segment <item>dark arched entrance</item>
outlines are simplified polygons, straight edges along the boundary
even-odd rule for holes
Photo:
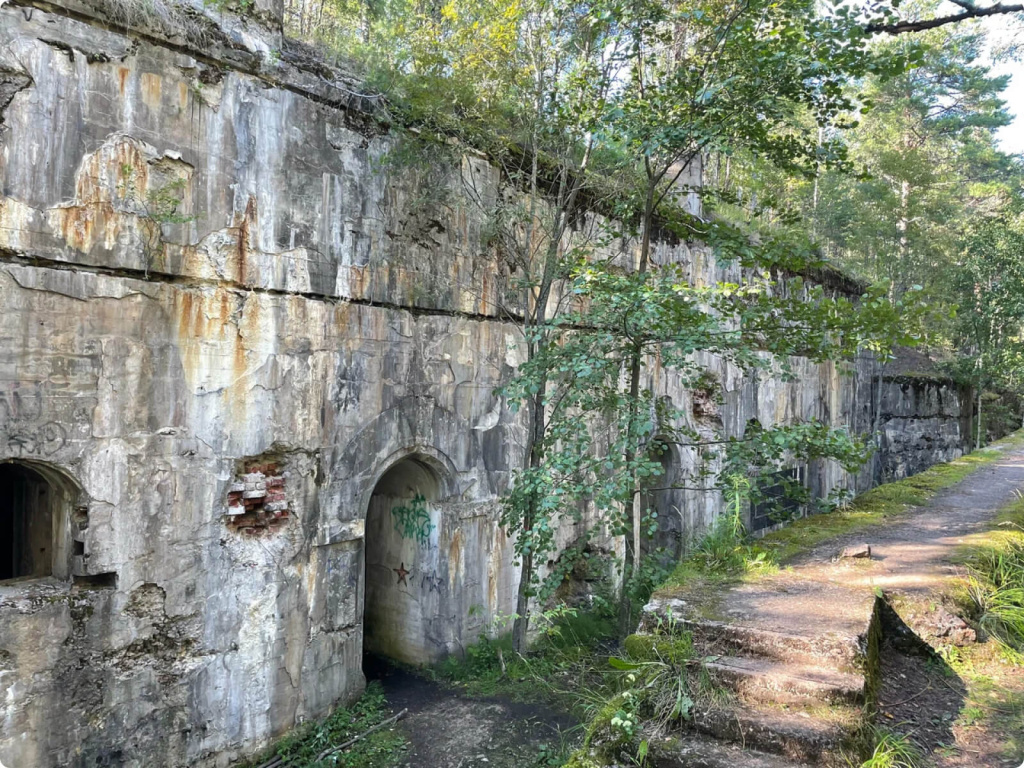
[[[69,530],[73,492],[54,470],[28,463],[2,462],[0,466],[0,580],[52,576],[67,578],[70,572]]]
[[[661,463],[661,473],[649,479],[649,485],[640,498],[645,514],[654,516],[652,529],[649,536],[644,537],[643,546],[647,554],[657,554],[660,562],[668,566],[680,558],[687,543],[687,528],[685,492],[681,486],[679,454],[674,445],[667,441],[659,438],[651,452],[651,458]]]
[[[402,459],[387,470],[377,482],[368,505],[365,532],[364,653],[412,664],[432,662],[446,650],[436,646],[434,626],[440,613],[447,572],[440,561],[439,546],[440,511],[438,505],[442,490],[442,477],[426,457],[412,456]]]

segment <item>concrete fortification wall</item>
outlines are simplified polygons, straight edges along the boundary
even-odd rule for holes
[[[509,542],[498,525],[499,497],[522,458],[524,424],[495,393],[520,360],[515,328],[498,311],[507,274],[484,240],[484,209],[441,193],[471,184],[485,196],[498,194],[498,173],[485,159],[467,153],[459,168],[426,170],[383,163],[395,141],[369,101],[301,59],[273,28],[280,9],[259,5],[269,29],[197,7],[185,29],[145,16],[125,32],[126,6],[92,7],[71,1],[61,6],[4,4],[0,9],[0,455],[6,487],[0,518],[25,546],[6,557],[0,579],[0,761],[15,768],[62,766],[221,766],[256,750],[292,726],[360,693],[364,648],[417,664],[457,651],[514,607],[517,574]],[[695,426],[740,435],[751,417],[765,424],[812,417],[870,432],[884,402],[886,451],[856,479],[831,466],[807,468],[814,492],[869,486],[877,474],[913,471],[960,453],[956,390],[905,388],[885,382],[870,358],[847,365],[795,363],[796,381],[743,376],[733,366],[706,360],[722,398],[712,406],[654,366],[648,386],[692,411]],[[666,539],[691,537],[718,514],[717,498],[680,492],[666,499]],[[717,269],[698,249],[662,243],[657,254],[714,279]],[[670,476],[693,458],[674,456]]]

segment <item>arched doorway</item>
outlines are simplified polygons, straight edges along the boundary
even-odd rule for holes
[[[26,462],[1,462],[0,467],[0,581],[20,578],[54,576],[61,578],[69,578],[71,557],[69,532],[75,491],[54,469]]]
[[[373,490],[368,506],[365,531],[364,653],[412,664],[423,664],[437,659],[447,649],[438,643],[436,626],[447,591],[447,567],[441,561],[439,544],[441,513],[438,504],[442,494],[442,477],[426,456],[409,456],[398,461],[381,476]]]

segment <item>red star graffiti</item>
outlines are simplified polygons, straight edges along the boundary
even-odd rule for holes
[[[398,577],[398,585],[404,585],[408,586],[407,577],[410,573],[410,570],[405,569],[404,562],[402,562],[399,569],[391,569],[396,573]]]

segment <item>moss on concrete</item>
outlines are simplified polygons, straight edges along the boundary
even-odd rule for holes
[[[694,657],[694,647],[692,634],[688,632],[683,632],[678,634],[668,635],[658,635],[634,634],[627,637],[624,642],[624,649],[631,660],[642,662],[649,661],[658,661],[678,665],[684,664]]]

